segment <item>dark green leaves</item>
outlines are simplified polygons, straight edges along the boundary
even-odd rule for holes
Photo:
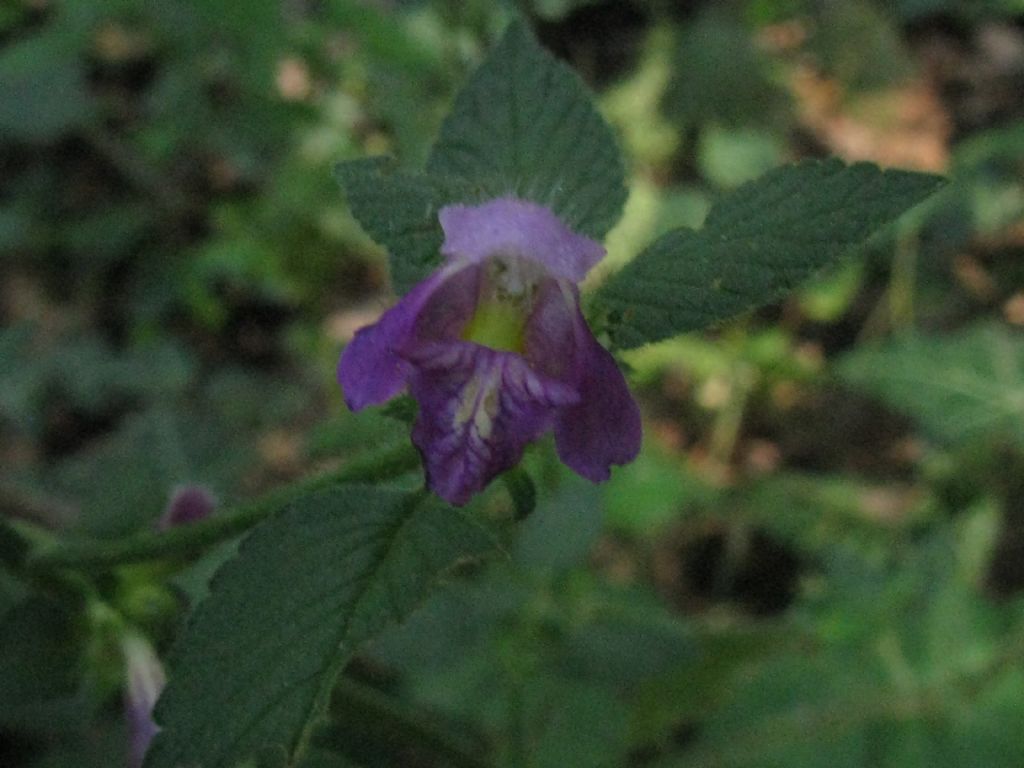
[[[514,195],[547,205],[574,230],[601,238],[617,220],[626,198],[622,162],[610,129],[596,111],[578,77],[541,48],[524,26],[514,23],[458,96],[428,162],[428,172],[474,180],[481,185],[487,197]]]
[[[164,728],[153,747],[146,764],[148,768],[174,768],[191,764],[211,768],[235,766],[247,755],[261,754],[292,758],[300,750],[303,737],[324,706],[333,680],[356,646],[394,620],[400,620],[416,606],[439,575],[459,559],[482,555],[493,546],[489,534],[455,510],[423,496],[390,489],[350,486],[308,497],[261,526],[244,542],[237,557],[218,572],[210,597],[198,607],[173,655],[170,682],[157,708],[157,718]]]
[[[775,118],[785,103],[785,93],[774,84],[769,76],[767,59],[757,50],[746,24],[710,4],[709,11],[683,29],[673,63],[673,76],[664,95],[664,105],[668,114],[686,126],[714,122],[730,126],[753,125],[762,126]]]
[[[92,108],[83,67],[71,39],[64,36],[51,34],[27,39],[7,47],[0,55],[0,137],[23,141],[44,142],[58,138],[67,131],[82,124],[91,117]]]
[[[837,160],[806,162],[780,168],[730,194],[712,209],[702,230],[675,229],[655,242],[605,285],[598,296],[602,308],[610,313],[611,333],[620,346],[633,347],[708,326],[778,298],[867,239],[873,233],[934,192],[943,183],[939,177],[902,171],[883,171],[870,164],[845,165]]]
[[[997,325],[981,325],[951,336],[930,338],[913,336],[895,340],[881,347],[860,349],[845,357],[840,366],[840,374],[853,385],[878,397],[891,406],[914,417],[924,429],[939,438],[954,443],[961,443],[988,436],[1009,438],[1024,446],[1024,338]]]
[[[74,704],[70,699],[76,685],[79,659],[78,638],[72,615],[60,605],[40,598],[30,598],[0,613],[0,727],[7,728],[27,725],[36,727],[51,724],[54,717],[63,716]]]
[[[469,198],[471,185],[461,181],[395,170],[393,162],[386,158],[371,158],[337,165],[336,175],[345,189],[352,213],[371,237],[389,251],[393,287],[397,293],[403,294],[429,274],[440,262],[439,248],[444,238],[438,219],[438,210],[448,204]]]
[[[354,216],[371,236],[388,249],[395,291],[403,294],[437,265],[443,236],[436,214],[442,206],[458,202],[470,203],[502,196],[517,196],[548,206],[576,231],[601,238],[617,221],[627,195],[621,158],[610,128],[596,111],[579,77],[540,47],[526,28],[515,23],[461,91],[428,161],[427,174],[394,171],[386,160],[375,159],[343,163],[336,169]]]

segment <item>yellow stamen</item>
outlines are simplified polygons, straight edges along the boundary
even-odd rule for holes
[[[462,336],[464,340],[471,341],[496,350],[509,351],[521,353],[523,349],[524,311],[518,302],[494,301],[487,301],[480,303],[474,316],[466,327]]]

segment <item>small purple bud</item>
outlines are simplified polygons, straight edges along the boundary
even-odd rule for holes
[[[126,670],[124,701],[125,718],[128,730],[128,768],[141,768],[149,745],[159,729],[152,717],[153,709],[166,681],[165,672],[151,644],[140,634],[128,633],[121,640]]]
[[[176,526],[192,523],[203,519],[211,515],[217,505],[217,499],[208,488],[200,485],[182,485],[174,488],[167,506],[157,522],[158,530],[164,531]]]

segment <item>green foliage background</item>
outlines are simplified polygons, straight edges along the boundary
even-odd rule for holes
[[[622,352],[646,416],[644,454],[599,488],[570,477],[543,443],[527,456],[538,504],[522,524],[502,526],[501,556],[457,569],[431,599],[418,598],[446,559],[494,546],[471,520],[510,522],[512,502],[530,507],[514,477],[470,506],[463,537],[434,542],[431,505],[411,515],[400,501],[415,475],[357,506],[383,528],[401,524],[416,573],[389,572],[370,525],[357,536],[344,528],[352,492],[298,504],[244,545],[200,613],[268,628],[267,644],[252,650],[253,698],[270,700],[276,672],[348,664],[336,688],[295,693],[325,703],[327,715],[304,732],[303,766],[1008,766],[1024,764],[1024,455],[1020,444],[1024,419],[1024,172],[1024,10],[1016,0],[697,3],[545,0],[506,5],[482,1],[239,3],[228,0],[15,0],[0,7],[0,765],[53,767],[123,765],[122,668],[108,619],[71,584],[21,568],[26,535],[112,539],[149,532],[178,484],[203,483],[229,508],[311,472],[343,470],[408,433],[401,412],[346,414],[333,378],[338,351],[353,331],[429,270],[434,253],[414,253],[408,272],[389,274],[382,233],[360,227],[367,198],[423,169],[448,177],[488,171],[502,190],[537,178],[499,159],[444,150],[489,140],[507,123],[480,98],[460,100],[455,112],[479,114],[481,136],[452,135],[441,126],[455,93],[519,11],[543,43],[588,83],[625,154],[629,196],[623,219],[607,234],[609,257],[593,277],[591,315]],[[636,299],[640,261],[611,276],[671,229],[710,264],[669,277],[733,289],[724,309],[711,294],[697,321],[673,319],[675,331],[719,320],[754,303],[758,286],[729,283],[743,250],[712,258],[724,239],[758,219],[721,198],[775,166],[828,156],[946,174],[952,183],[826,274],[802,281],[845,244],[810,240],[777,254],[801,289],[778,303],[705,331],[676,337],[620,322],[622,304]],[[178,560],[99,567],[95,597],[167,652],[235,541]],[[385,567],[297,613],[287,595],[253,583],[245,566],[283,548],[282,573],[322,585],[368,561]],[[624,194],[599,167],[592,182],[550,201],[583,231],[605,233]],[[404,596],[391,613],[399,622],[351,660],[334,647],[361,640],[360,601],[391,589]],[[397,219],[490,191],[436,185],[436,178],[393,199]],[[774,248],[805,221],[799,216],[743,249]],[[580,165],[594,128],[551,150]],[[792,194],[843,195],[820,179]],[[222,736],[214,700],[197,712]],[[275,645],[274,625],[309,631]],[[200,640],[219,654],[217,632]]]

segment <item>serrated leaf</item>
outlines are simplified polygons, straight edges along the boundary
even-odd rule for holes
[[[824,161],[809,161],[783,167],[737,189],[713,207],[702,230],[677,229],[661,237],[609,281],[598,294],[599,307],[610,314],[610,331],[619,346],[633,347],[709,326],[778,299],[823,268],[839,259],[882,227],[934,192],[942,183],[941,177],[904,171],[883,171],[871,164],[861,163],[849,166],[835,159]]]
[[[460,92],[427,162],[429,174],[462,178],[480,185],[483,198],[515,195],[548,206],[573,229],[593,237],[601,237],[617,222],[626,198],[623,165],[613,134],[591,103],[590,97],[577,75],[546,52],[523,25],[514,23]]]
[[[335,173],[344,190],[353,215],[368,234],[388,251],[392,282],[395,292],[401,296],[437,267],[441,260],[439,249],[444,238],[438,219],[438,210],[445,205],[473,197],[471,184],[456,180],[397,170],[390,159],[377,157],[342,163],[336,167]]]
[[[338,164],[335,174],[345,191],[352,213],[369,235],[388,250],[394,291],[402,295],[439,265],[443,234],[436,214],[445,205],[513,195],[547,205],[573,229],[595,237],[603,236],[618,219],[626,197],[622,161],[610,128],[597,113],[577,76],[540,47],[525,26],[514,24],[461,91],[432,151],[425,174],[402,171],[386,158],[373,158]]]
[[[290,759],[296,755],[303,734],[318,717],[337,673],[358,645],[413,610],[443,571],[460,559],[484,554],[494,545],[488,533],[461,513],[439,502],[391,489],[349,486],[305,498],[257,528],[215,578],[210,596],[198,607],[172,656],[170,680],[155,713],[163,728],[147,757],[146,768],[174,768],[197,765],[207,768],[227,768],[254,754],[273,754]]]
[[[982,324],[945,337],[912,336],[895,340],[881,347],[859,349],[844,357],[839,366],[839,374],[852,385],[879,398],[890,406],[915,418],[926,431],[945,441],[960,443],[983,438],[995,439],[1006,437],[1024,445],[1024,338],[1001,326]]]

